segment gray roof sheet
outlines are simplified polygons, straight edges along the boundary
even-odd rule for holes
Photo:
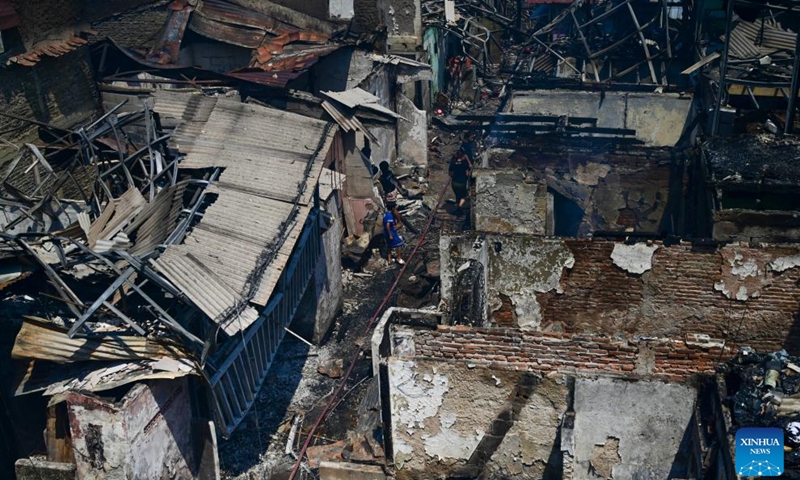
[[[336,131],[329,123],[270,108],[227,100],[169,93],[156,96],[155,110],[163,120],[174,121],[177,127],[172,140],[184,157],[179,165],[181,169],[223,168],[218,181],[207,189],[211,203],[181,245],[172,245],[155,261],[156,267],[213,320],[248,295],[256,269],[265,259],[269,260],[264,272],[255,279],[258,284],[250,305],[266,305],[289,258],[311,208],[312,196]],[[247,308],[229,325],[222,325],[229,336],[248,326],[258,317],[253,308]],[[297,198],[303,184],[305,189],[301,198]]]

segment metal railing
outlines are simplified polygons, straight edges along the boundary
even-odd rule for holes
[[[315,208],[309,215],[291,258],[278,283],[269,302],[255,323],[248,328],[235,347],[215,369],[207,364],[206,369],[215,404],[215,420],[224,437],[228,437],[244,418],[252,406],[265,379],[285,332],[293,318],[312,276],[322,245],[322,240],[318,217],[319,211]]]

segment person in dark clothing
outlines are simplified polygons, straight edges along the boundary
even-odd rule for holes
[[[468,185],[471,171],[473,166],[464,150],[460,149],[453,158],[449,166],[449,174],[452,180],[452,188],[455,195],[455,200],[457,207],[456,213],[460,215],[468,194]]]
[[[466,137],[461,147],[464,150],[468,157],[470,162],[474,165],[476,160],[475,156],[477,155],[477,147],[476,132],[469,132]]]
[[[391,211],[394,216],[398,226],[402,224],[402,219],[397,206],[397,196],[399,191],[408,197],[408,195],[391,170],[387,161],[383,161],[379,164],[380,172],[379,181],[383,192],[385,205],[387,210]]]

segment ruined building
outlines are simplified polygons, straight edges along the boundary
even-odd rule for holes
[[[800,347],[800,263],[796,119],[800,56],[798,3],[709,2],[438,0],[246,0],[32,1],[0,0],[0,400],[0,477],[78,479],[303,478],[732,479],[752,472],[738,469],[735,434],[742,427],[777,427],[787,443],[782,474],[794,478],[800,470]],[[452,206],[447,162],[463,144],[473,165],[467,209]],[[388,263],[385,218],[395,220],[406,243],[403,265]],[[394,214],[377,165],[388,161],[399,193]]]

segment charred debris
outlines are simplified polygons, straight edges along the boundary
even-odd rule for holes
[[[371,280],[379,271],[342,272],[342,261],[357,270],[375,261],[381,245],[384,198],[375,181],[376,164],[387,158],[408,194],[397,203],[423,253],[401,285],[417,306],[429,300],[428,310],[375,315],[383,332],[357,345],[358,359],[371,358],[374,378],[355,399],[358,441],[328,443],[312,436],[316,427],[297,419],[281,427],[289,437],[284,457],[297,455],[294,474],[334,478],[337,467],[324,460],[352,460],[346,468],[381,478],[402,468],[395,440],[412,433],[391,431],[399,410],[393,410],[387,359],[414,359],[413,337],[434,344],[446,334],[501,327],[518,333],[539,325],[521,327],[515,299],[500,293],[492,311],[483,290],[491,272],[480,263],[502,259],[506,237],[525,244],[523,235],[620,242],[618,262],[635,275],[642,254],[684,242],[704,252],[731,243],[792,245],[800,239],[797,116],[800,4],[792,1],[476,0],[257,2],[246,0],[138,1],[127,10],[94,2],[34,2],[45,19],[21,2],[0,2],[0,241],[0,287],[3,297],[4,413],[0,418],[0,458],[15,458],[18,478],[63,471],[67,478],[218,478],[217,436],[230,438],[257,404],[282,341],[288,335],[310,345],[322,345],[344,305],[342,278]],[[783,351],[764,356],[744,347],[726,364],[731,345],[721,343],[715,387],[680,414],[711,417],[714,435],[698,433],[703,464],[722,457],[727,428],[777,425],[800,447],[793,395],[797,394],[800,360]],[[448,182],[442,166],[469,135],[470,156],[478,171],[465,219],[455,214],[435,197]],[[487,436],[463,463],[463,477],[482,472],[514,422],[498,417],[498,437]],[[477,232],[462,267],[440,264],[438,236]],[[617,353],[636,355],[638,363],[624,367],[634,377],[651,364],[646,332],[621,343]],[[497,385],[519,382],[508,408],[518,414],[536,381],[506,373],[490,376]],[[560,249],[559,264],[529,303],[564,292],[551,281],[576,262]],[[347,383],[351,364],[328,358],[317,370]],[[546,464],[565,478],[572,452],[553,447],[561,466]],[[609,438],[600,457],[619,458],[620,439]],[[558,438],[573,432],[568,410],[557,422]],[[437,298],[446,287],[456,292],[460,306]],[[512,192],[531,192],[529,204],[508,196]],[[617,387],[582,381],[584,391]],[[696,479],[718,471],[701,464]],[[484,317],[488,312],[508,315],[498,322]],[[674,344],[659,346],[672,356]],[[483,236],[498,235],[490,247]]]

